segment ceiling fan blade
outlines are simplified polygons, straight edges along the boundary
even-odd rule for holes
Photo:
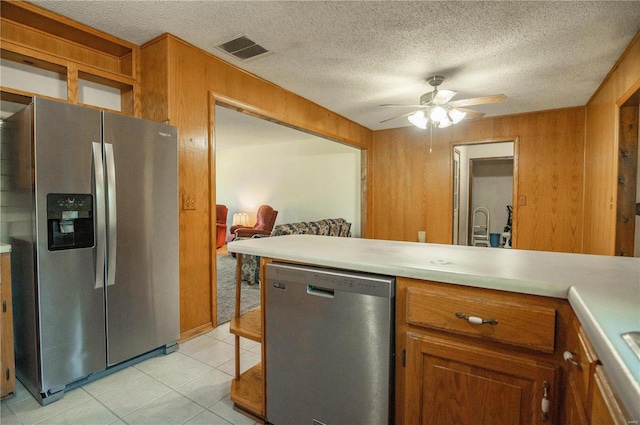
[[[415,104],[382,104],[377,106],[386,107],[408,107],[419,108],[423,108],[427,105]]]
[[[456,91],[450,90],[436,90],[434,98],[433,96],[432,102],[436,104],[437,105],[441,105],[446,103],[450,101],[457,93]]]
[[[477,119],[482,117],[486,114],[485,113],[472,110],[464,108],[454,108],[460,111],[466,113],[465,119]]]
[[[389,118],[382,121],[380,121],[380,123],[384,123],[389,121],[404,117],[406,117],[416,112],[417,111],[411,111],[411,112]]]
[[[506,100],[506,96],[501,94],[497,95],[492,95],[488,96],[465,99],[458,100],[450,102],[449,105],[455,108],[476,105],[494,103],[501,102]]]

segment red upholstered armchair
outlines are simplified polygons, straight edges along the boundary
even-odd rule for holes
[[[263,205],[258,208],[256,223],[253,227],[238,225],[231,226],[230,233],[228,241],[232,241],[236,237],[249,238],[256,234],[265,235],[269,235],[273,229],[278,212],[268,205]]]
[[[227,221],[228,209],[225,205],[220,204],[216,204],[216,223],[217,227],[216,244],[216,249],[217,249],[224,245],[226,241]]]

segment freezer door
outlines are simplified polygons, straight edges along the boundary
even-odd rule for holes
[[[106,295],[107,313],[107,357],[110,366],[175,341],[179,338],[179,274],[178,251],[178,191],[177,128],[112,113],[104,112],[105,172],[107,176],[107,210],[108,259]]]
[[[105,264],[96,264],[96,237],[94,246],[72,249],[48,250],[47,202],[48,194],[83,194],[85,200],[93,198],[93,210],[97,211],[99,205],[94,184],[96,165],[93,158],[101,159],[100,148],[95,156],[92,143],[101,141],[101,119],[98,111],[64,103],[36,98],[34,102],[34,135],[35,201],[36,205],[35,220],[37,253],[36,258],[36,279],[38,312],[30,326],[38,327],[39,347],[28,347],[31,354],[40,351],[41,392],[54,389],[96,371],[104,369],[106,364],[104,298],[103,284],[95,282],[96,271],[102,269]]]

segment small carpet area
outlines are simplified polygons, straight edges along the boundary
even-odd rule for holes
[[[236,286],[235,277],[237,260],[229,254],[217,255],[217,317],[218,325],[228,322],[232,318],[235,313],[235,302]],[[241,313],[259,306],[260,302],[260,285],[250,285],[243,280],[241,290]]]

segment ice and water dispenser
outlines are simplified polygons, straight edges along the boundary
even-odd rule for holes
[[[91,194],[47,194],[47,216],[48,238],[48,247],[49,251],[93,247],[94,241],[93,198]]]

